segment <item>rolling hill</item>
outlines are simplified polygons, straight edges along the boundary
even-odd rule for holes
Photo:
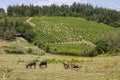
[[[78,55],[85,53],[85,51],[89,52],[93,50],[95,47],[95,43],[101,39],[103,39],[110,35],[111,34],[115,34],[117,31],[117,29],[107,25],[100,23],[99,24],[95,22],[89,21],[86,20],[81,18],[67,17],[47,17],[43,16],[45,17],[33,17],[30,21],[33,25],[34,23],[34,31],[36,32],[37,36],[35,41],[33,42],[35,43],[39,43],[39,42],[44,44],[48,46],[49,46],[49,51],[55,53],[73,54]]]

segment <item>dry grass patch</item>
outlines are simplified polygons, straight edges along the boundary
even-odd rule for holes
[[[119,80],[120,78],[120,64],[119,59],[120,61],[120,56],[106,57],[100,57],[88,58],[84,57],[66,56],[62,55],[46,54],[45,56],[29,55],[24,55],[6,54],[0,54],[0,76],[0,80],[3,80],[3,72],[1,70],[7,68],[12,69],[12,71],[10,73],[10,78],[9,76],[8,80]],[[74,60],[72,63],[76,63],[82,66],[82,68],[74,69],[72,69],[74,68],[64,69],[62,62],[65,60],[69,61]],[[27,63],[32,61],[36,59],[37,65],[36,69],[32,68],[33,69],[26,69],[25,66]],[[38,66],[40,61],[42,61],[43,60],[53,60],[53,62],[48,63],[48,68],[39,68]],[[62,61],[60,62],[55,62],[57,61]],[[77,62],[80,61],[82,62]]]

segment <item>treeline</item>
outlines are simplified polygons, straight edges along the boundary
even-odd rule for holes
[[[9,16],[62,16],[77,17],[85,18],[85,19],[98,22],[98,23],[102,23],[114,26],[115,27],[120,27],[120,12],[115,10],[108,9],[100,7],[93,7],[92,5],[88,4],[73,3],[71,6],[65,5],[58,6],[54,4],[53,4],[49,6],[45,6],[39,7],[41,6],[35,6],[31,4],[29,5],[23,5],[23,4],[21,5],[9,6],[7,10],[8,17]]]

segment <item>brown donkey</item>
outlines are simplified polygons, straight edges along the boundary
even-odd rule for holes
[[[70,67],[68,62],[66,61],[64,61],[63,64],[64,68],[67,69]]]

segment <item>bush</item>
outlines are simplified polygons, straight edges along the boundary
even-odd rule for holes
[[[17,34],[12,30],[6,30],[3,34],[5,40],[10,40],[15,38],[15,34]]]
[[[45,50],[46,52],[50,52],[50,47],[47,45],[46,44]]]
[[[33,52],[34,51],[30,48],[28,48],[27,53],[28,53],[32,54]]]
[[[99,55],[98,54],[98,53],[95,48],[94,50],[92,50],[89,52],[81,56],[92,57]]]
[[[103,40],[99,40],[96,44],[96,46],[97,44],[96,49],[99,55],[100,54],[105,53],[109,51],[108,49],[109,43],[108,45],[108,40],[106,39],[101,39]]]
[[[43,42],[39,41],[37,43],[36,41],[34,45],[40,47],[38,48],[42,48],[42,50],[45,46]]]
[[[24,54],[24,51],[18,50],[14,50],[10,49],[12,50],[8,49],[5,49],[4,52],[12,54]]]
[[[4,18],[4,21],[0,23],[0,38],[3,39],[8,40],[15,39],[16,35],[17,30],[16,32],[15,27],[13,23],[7,20],[7,18]]]
[[[33,30],[32,26],[31,26],[28,24],[22,24],[18,26],[17,25],[16,29],[24,38],[30,42],[33,42],[36,36],[36,34]]]
[[[118,33],[111,36],[110,34],[106,39],[99,40],[96,44],[97,45],[96,49],[98,53],[98,54],[105,53],[116,53],[116,55],[119,51],[120,47],[120,35],[119,37],[120,33],[119,31]]]
[[[35,34],[34,32],[31,28],[30,30],[26,30],[24,34],[23,33],[23,37],[29,41],[29,42],[33,42],[36,36],[36,32]]]

